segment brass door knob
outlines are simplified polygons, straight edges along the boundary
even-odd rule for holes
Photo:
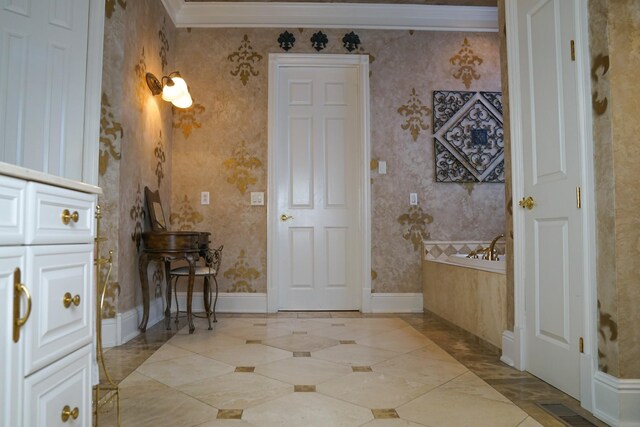
[[[535,206],[535,202],[533,198],[530,196],[528,197],[523,199],[519,201],[519,205],[522,209],[523,208],[530,210]]]
[[[73,420],[77,419],[79,415],[79,411],[78,407],[73,408],[73,410],[71,409],[69,405],[65,405],[62,411],[61,418],[62,422],[67,422],[71,416]]]
[[[284,214],[283,213],[280,217],[280,220],[284,222],[285,221],[292,219],[293,219],[293,216],[288,215]]]
[[[79,213],[75,210],[72,214],[68,209],[64,209],[61,215],[61,217],[63,224],[67,225],[72,221],[75,223],[77,223],[79,219]]]
[[[63,299],[63,304],[65,308],[69,308],[71,306],[72,302],[75,307],[79,306],[81,300],[79,295],[76,295],[72,297],[70,293],[68,292],[64,294]]]

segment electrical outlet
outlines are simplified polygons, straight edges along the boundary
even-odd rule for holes
[[[251,205],[254,206],[263,206],[264,204],[264,192],[251,192]]]
[[[210,193],[208,192],[201,192],[201,205],[209,205],[210,203]]]
[[[410,205],[413,206],[418,205],[418,198],[417,193],[410,193]]]

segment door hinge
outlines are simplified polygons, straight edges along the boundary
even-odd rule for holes
[[[578,209],[581,209],[581,187],[577,186],[579,187],[576,187],[576,205]]]
[[[574,61],[575,61],[575,41],[573,40],[572,39],[570,43],[571,51],[571,60]]]
[[[584,353],[584,341],[583,337],[580,337],[579,342],[579,349],[580,353]]]

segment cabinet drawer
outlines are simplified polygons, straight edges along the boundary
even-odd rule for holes
[[[37,183],[29,182],[27,186],[27,207],[26,244],[93,243],[94,229],[94,216],[95,196],[66,189],[59,188]]]
[[[33,375],[25,380],[24,419],[24,426],[44,426],[48,427],[91,426],[91,346],[88,345],[69,356]],[[63,409],[67,406],[71,410],[78,409],[77,418],[70,417],[64,422],[62,418]]]
[[[25,375],[30,374],[61,358],[87,344],[92,342],[93,330],[93,309],[95,302],[92,284],[94,276],[93,259],[93,245],[54,245],[50,246],[36,246],[27,248],[27,275],[25,284],[32,290],[32,309],[31,318],[27,323],[25,329]],[[65,295],[71,299],[65,302]]]
[[[20,244],[24,243],[25,237],[25,210],[26,182],[10,178],[4,176],[0,176],[0,245]]]

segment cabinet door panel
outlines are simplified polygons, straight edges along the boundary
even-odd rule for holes
[[[25,425],[32,426],[62,427],[67,426],[91,426],[91,345],[87,346],[31,376],[25,380],[25,406],[30,409],[25,412]],[[77,408],[77,418],[69,417],[65,423],[61,416],[66,405],[71,410]]]
[[[93,245],[57,245],[55,246],[36,246],[27,248],[27,260],[28,268],[27,283],[33,283],[33,305],[32,320],[25,329],[25,376],[30,374],[92,341],[93,291]],[[72,298],[78,297],[77,301],[72,301],[65,305],[65,294]]]
[[[16,244],[23,244],[25,237],[25,204],[26,182],[11,178],[0,176],[0,241],[3,245]]]
[[[0,247],[0,388],[0,426],[17,426],[24,425],[21,421],[21,399],[23,370],[22,363],[23,359],[22,354],[24,336],[16,343],[12,340],[13,330],[13,317],[14,277],[15,271],[18,267],[23,275],[25,271],[25,249],[21,247]],[[19,312],[24,315],[26,308],[24,299]]]

